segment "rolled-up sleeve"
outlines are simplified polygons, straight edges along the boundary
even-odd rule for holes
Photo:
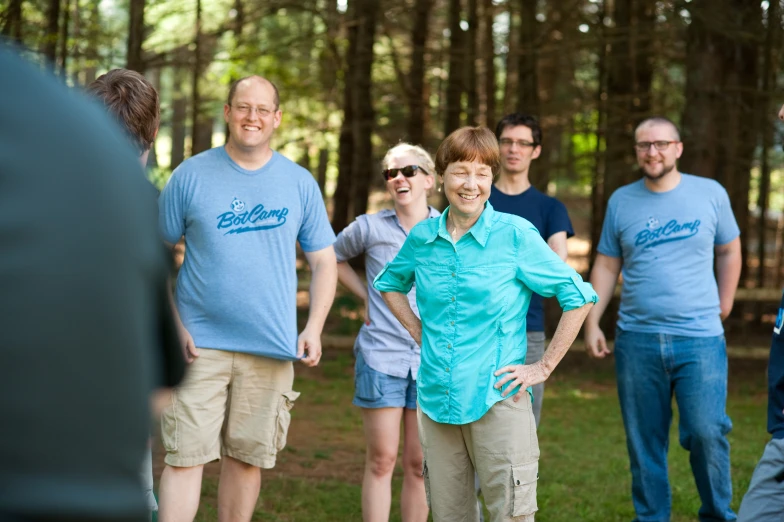
[[[337,262],[344,262],[360,255],[365,252],[366,248],[367,228],[367,222],[363,215],[358,218],[342,231],[338,235],[334,245]]]
[[[373,284],[374,288],[380,292],[397,292],[407,294],[411,289],[415,281],[415,271],[416,263],[415,258],[414,235],[409,235],[396,257],[381,270],[374,280]]]
[[[597,303],[598,297],[591,285],[583,280],[581,276],[572,268],[560,259],[544,241],[532,225],[529,229],[521,230],[518,237],[517,274],[518,279],[534,292],[545,297],[556,297],[562,309],[567,311],[579,308],[590,302]]]

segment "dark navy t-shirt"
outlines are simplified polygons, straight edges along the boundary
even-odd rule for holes
[[[553,235],[559,232],[567,232],[567,239],[575,234],[565,206],[560,201],[541,192],[532,186],[519,195],[508,195],[500,191],[493,184],[489,201],[496,211],[514,214],[527,220],[535,226],[545,241]],[[544,322],[543,301],[542,297],[534,293],[531,300],[527,316],[527,331],[544,331]]]
[[[784,297],[783,295],[774,328],[768,370],[769,403],[768,408],[768,430],[774,437],[779,439],[784,438],[784,336],[782,331],[784,327]]]

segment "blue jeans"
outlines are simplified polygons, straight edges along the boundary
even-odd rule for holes
[[[737,517],[730,508],[732,496],[730,473],[729,444],[726,438],[732,424],[726,413],[727,379],[727,359],[725,337],[690,337],[630,332],[618,329],[615,344],[615,356],[620,404],[626,435],[632,475],[632,497],[638,522],[666,522],[670,520],[671,498],[667,468],[667,455],[672,414],[672,397],[674,393],[680,415],[679,442],[690,454],[690,463],[702,504],[699,513],[699,521],[734,521]]]

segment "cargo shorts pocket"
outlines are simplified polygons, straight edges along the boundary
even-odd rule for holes
[[[378,372],[375,371],[366,364],[361,353],[357,353],[357,358],[355,372],[355,395],[358,399],[371,402],[380,400],[383,396]]]
[[[176,453],[178,450],[178,444],[179,438],[178,425],[176,413],[177,403],[176,396],[173,396],[171,404],[163,410],[160,420],[161,436],[161,443],[167,453]]]
[[[275,439],[275,447],[276,451],[280,451],[285,447],[287,439],[287,435],[291,420],[291,416],[290,412],[293,407],[295,400],[299,397],[300,393],[292,390],[292,391],[282,393],[278,408],[277,417]]]
[[[513,489],[512,516],[514,517],[534,514],[538,510],[537,501],[538,460],[530,463],[517,466],[512,466],[512,479]]]

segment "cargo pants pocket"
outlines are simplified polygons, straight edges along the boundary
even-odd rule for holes
[[[426,500],[428,508],[431,508],[431,495],[430,486],[429,473],[426,460],[423,464],[423,477],[426,496]]]
[[[538,510],[537,501],[538,461],[528,463],[516,466],[512,466],[512,483],[513,489],[512,516],[515,517],[528,515],[532,515]]]
[[[294,405],[294,401],[299,397],[300,393],[295,391],[290,391],[281,393],[281,399],[278,407],[275,440],[275,447],[276,451],[280,451],[285,447],[287,439],[287,435],[291,420],[291,416],[290,411]]]

